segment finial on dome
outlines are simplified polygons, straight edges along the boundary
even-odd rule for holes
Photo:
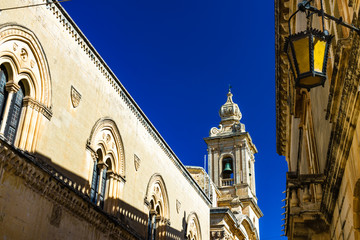
[[[227,94],[227,99],[226,103],[222,106],[219,112],[221,119],[221,123],[223,123],[225,121],[231,121],[229,122],[235,121],[235,122],[240,120],[241,118],[241,113],[239,108],[237,104],[233,102],[232,98],[233,94],[231,92],[231,85],[229,85],[229,91]]]
[[[229,91],[227,95],[227,103],[233,103],[232,96],[234,95],[231,93],[231,89],[232,87],[229,83]]]

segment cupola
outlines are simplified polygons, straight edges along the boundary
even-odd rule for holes
[[[230,88],[229,91],[227,95],[227,100],[225,104],[220,108],[219,114],[221,118],[221,124],[226,124],[226,125],[230,124],[234,122],[239,122],[242,117],[242,115],[239,108],[237,104],[233,102],[232,98],[233,94],[232,95]]]

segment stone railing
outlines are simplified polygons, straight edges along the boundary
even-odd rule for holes
[[[234,183],[234,179],[232,178],[228,178],[230,179],[222,179],[222,186],[232,186]]]
[[[323,174],[303,174],[297,175],[289,171],[287,174],[286,206],[285,217],[285,234],[288,234],[287,229],[294,232],[291,234],[305,234],[306,232],[312,230],[308,227],[307,229],[302,229],[302,224],[293,226],[289,229],[287,227],[290,222],[297,222],[296,220],[291,221],[291,218],[307,219],[308,224],[309,224],[314,228],[319,228],[323,229],[328,227],[322,216],[321,210],[322,192],[322,187],[324,183],[325,177]]]
[[[287,196],[288,200],[288,204],[291,208],[296,207],[304,208],[305,206],[312,205],[316,204],[316,207],[312,206],[311,208],[315,207],[318,211],[319,209],[322,196],[322,185],[324,182],[325,176],[322,174],[303,174],[297,176],[291,173],[287,173],[287,190],[288,192]]]

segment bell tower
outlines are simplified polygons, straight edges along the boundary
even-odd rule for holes
[[[263,215],[257,204],[256,190],[255,185],[255,175],[254,166],[255,160],[254,155],[258,151],[253,143],[249,133],[245,131],[245,125],[240,122],[242,115],[238,106],[232,99],[233,95],[229,89],[227,96],[227,100],[225,104],[221,106],[219,113],[221,120],[218,128],[214,127],[210,130],[210,136],[204,139],[208,148],[208,171],[212,180],[221,192],[221,196],[218,200],[218,207],[229,207],[238,219],[247,215],[258,229],[258,219]]]

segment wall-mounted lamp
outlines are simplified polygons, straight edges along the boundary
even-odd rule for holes
[[[298,4],[298,10],[289,17],[289,36],[286,40],[284,49],[287,54],[294,77],[296,87],[310,89],[317,86],[324,85],[327,77],[326,73],[329,48],[333,37],[324,27],[324,18],[326,18],[334,21],[338,24],[342,25],[355,31],[360,35],[360,30],[354,26],[343,22],[341,17],[337,18],[327,14],[324,12],[322,0],[320,0],[321,4],[321,8],[320,10],[310,5],[311,0],[307,0]],[[291,30],[290,21],[298,12],[305,12],[308,20],[314,14],[318,14],[318,16],[322,17],[322,23],[323,29],[321,30],[314,29],[308,26],[306,30],[298,33],[292,34]]]

